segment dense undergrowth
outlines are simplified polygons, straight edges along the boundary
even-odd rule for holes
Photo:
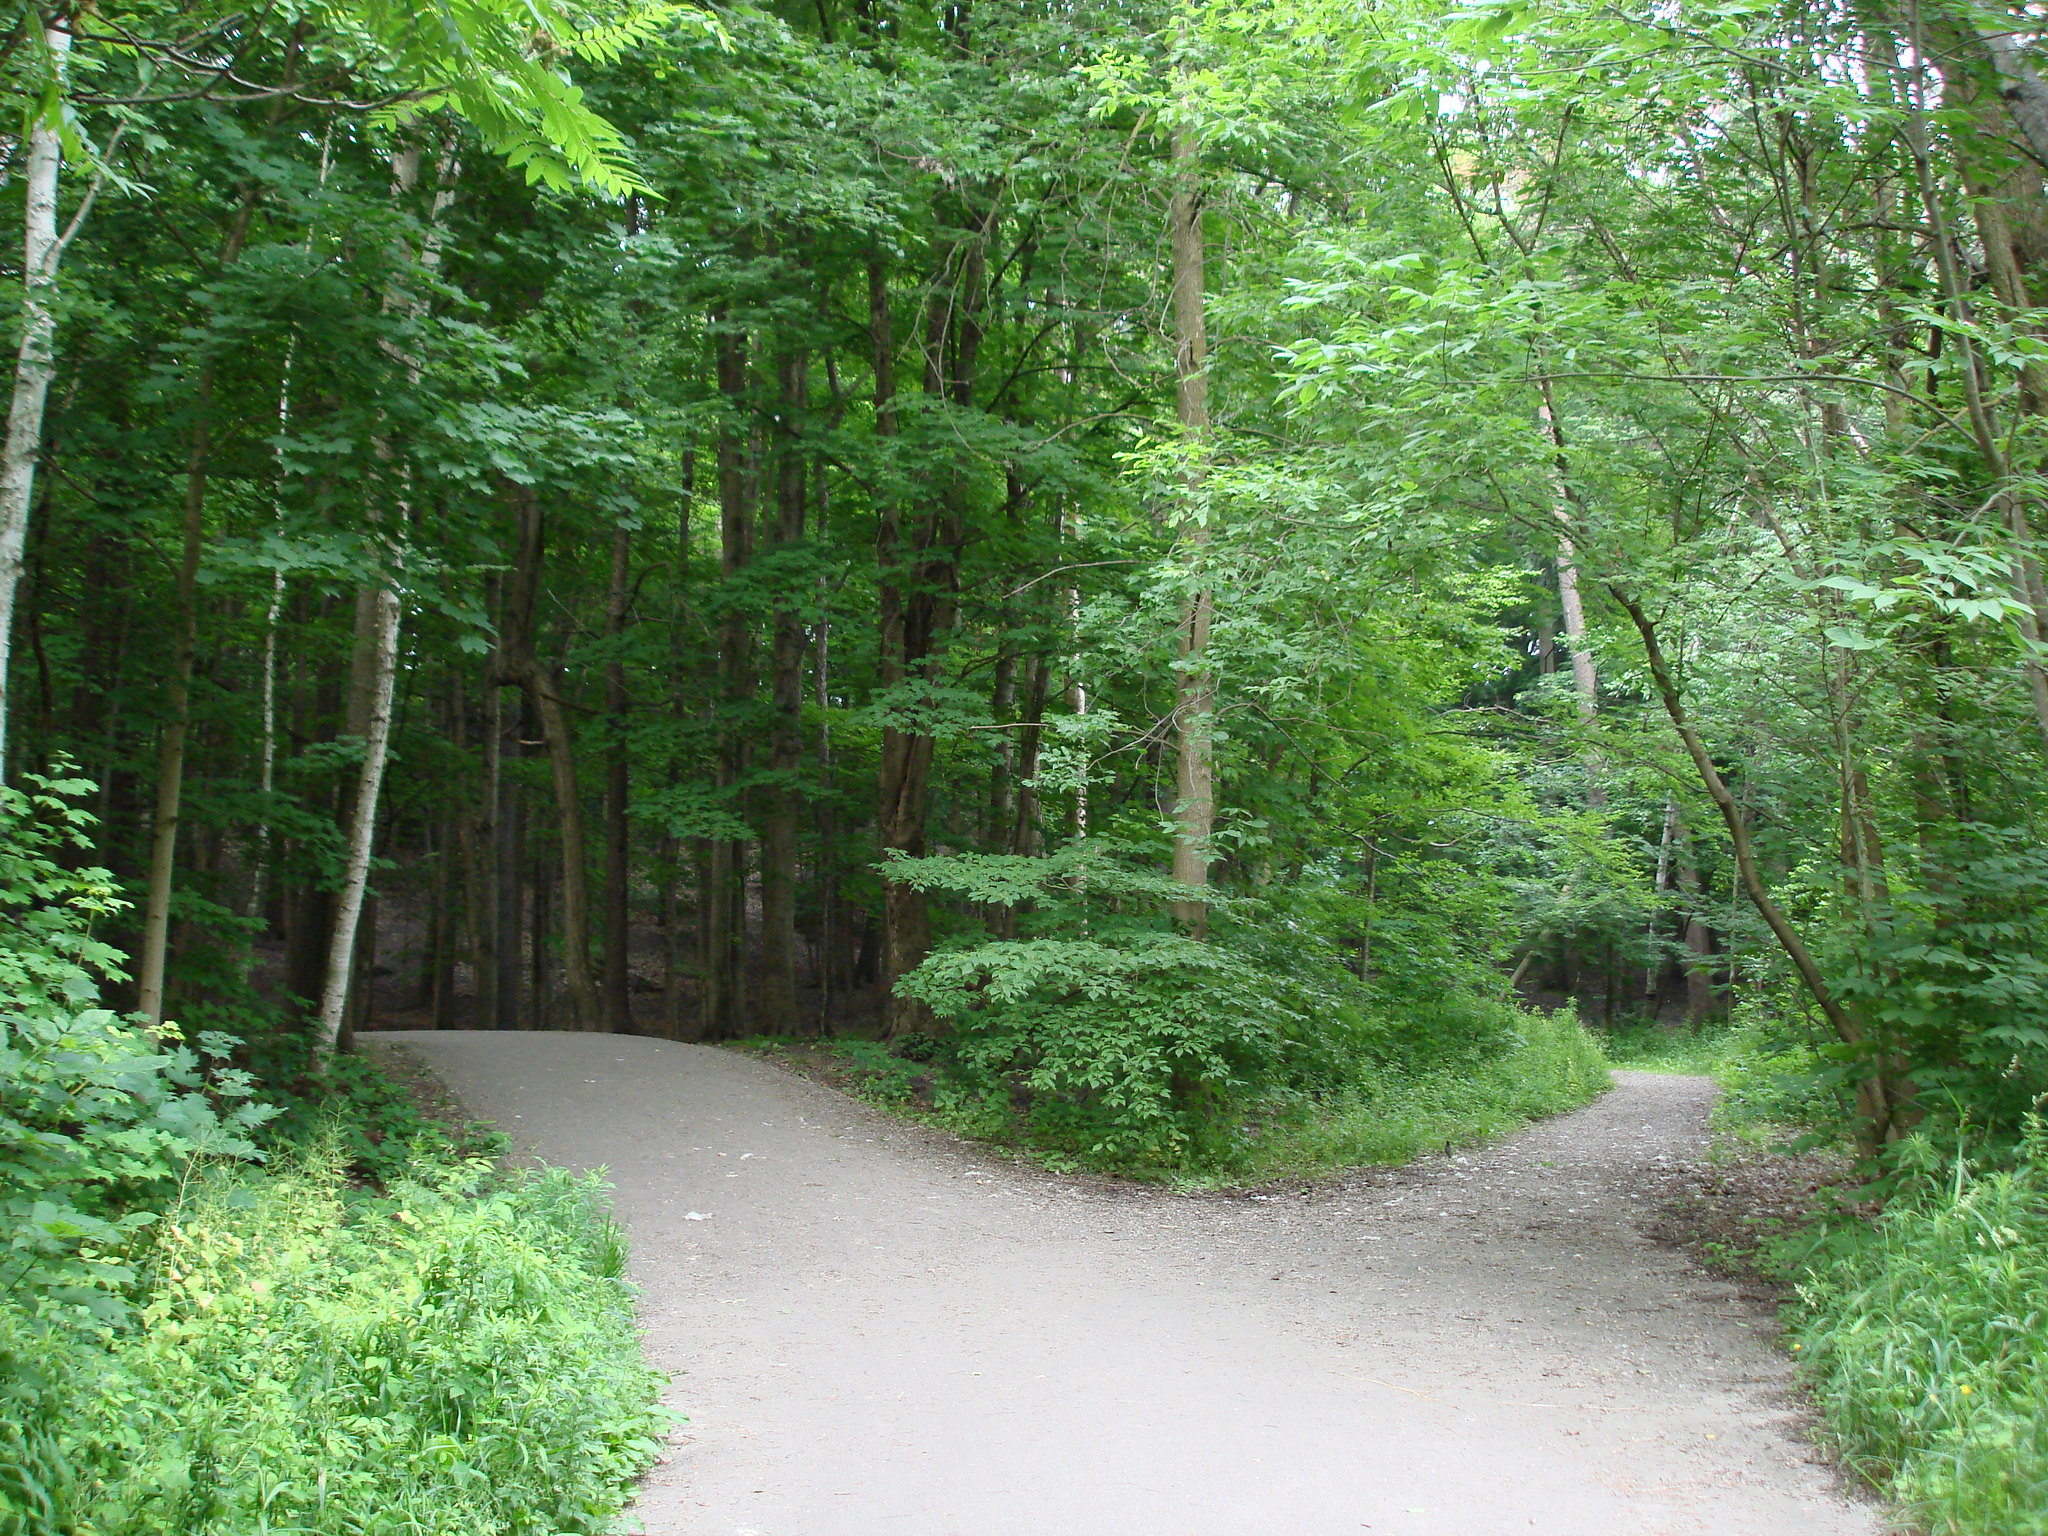
[[[261,1082],[242,1043],[212,1032],[188,1043],[174,1027],[144,1032],[98,1004],[98,986],[119,960],[91,937],[90,921],[115,903],[104,872],[68,866],[86,846],[67,783],[0,794],[0,1281],[0,1536],[283,1536],[557,1536],[610,1530],[659,1433],[658,1382],[640,1361],[619,1237],[596,1203],[596,1186],[553,1171],[500,1172],[491,1136],[435,1125],[368,1062],[344,1061],[316,1082]]]
[[[1212,1094],[1180,1142],[1142,1157],[1120,1155],[1115,1141],[1089,1137],[1089,1126],[1106,1112],[1077,1093],[1050,1113],[1013,1082],[962,1068],[958,1043],[922,1039],[894,1044],[854,1039],[797,1046],[779,1039],[749,1042],[762,1053],[807,1055],[832,1081],[881,1106],[1029,1156],[1059,1170],[1085,1169],[1190,1185],[1246,1185],[1364,1165],[1397,1165],[1429,1151],[1503,1134],[1531,1119],[1580,1107],[1608,1086],[1608,1070],[1595,1042],[1568,1012],[1517,1014],[1495,1052],[1450,1066],[1359,1064],[1352,1079],[1322,1093],[1295,1092],[1234,1099]]]
[[[1889,1490],[1931,1530],[1961,1536],[2040,1536],[2048,1531],[2048,1139],[2037,1126],[2020,1148],[1998,1161],[1978,1160],[1919,1138],[1900,1154],[1901,1185],[1874,1224],[1837,1227],[1804,1259],[1793,1320],[1793,1342],[1823,1412],[1827,1433],[1850,1464]]]
[[[1944,1536],[2048,1536],[2048,1135],[2037,1120],[2018,1138],[1993,1136],[1939,1112],[1862,1174],[1867,1181],[1819,1203],[1805,1225],[1765,1236],[1747,1264],[1789,1285],[1788,1340],[1820,1412],[1823,1436],[1850,1467],[1896,1499],[1916,1526]],[[1614,1033],[1608,1046],[1619,1065],[1710,1073],[1724,1086],[1714,1123],[1737,1144],[1846,1146],[1847,1115],[1826,1052],[1790,1019],[1751,1007],[1729,1024],[1698,1033],[1637,1025]]]
[[[7,1467],[0,1530],[126,1536],[304,1532],[538,1536],[607,1531],[657,1440],[654,1380],[640,1364],[618,1241],[586,1185],[556,1171],[495,1178],[485,1170],[429,1169],[373,1198],[351,1189],[341,1155],[315,1147],[273,1173],[206,1177],[160,1224],[145,1252],[134,1327],[92,1332],[66,1328],[26,1307],[0,1308],[0,1465]]]
[[[1436,939],[1384,957],[1369,979],[1307,907],[1212,899],[1207,937],[1183,933],[1165,913],[1186,891],[1106,841],[1040,857],[968,855],[894,862],[895,879],[962,897],[998,917],[942,945],[898,987],[930,1011],[932,1028],[890,1041],[756,1042],[763,1051],[798,1050],[854,1091],[976,1138],[1034,1155],[1051,1166],[1189,1183],[1249,1183],[1365,1163],[1400,1163],[1429,1148],[1470,1141],[1587,1102],[1610,1082],[1601,1052],[1570,1012],[1544,1015],[1517,1008],[1478,954],[1438,924]]]

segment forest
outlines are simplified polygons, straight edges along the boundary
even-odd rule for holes
[[[0,1393],[23,1408],[0,1532],[258,1530],[117,1477],[143,1428],[70,1444],[132,1318],[169,1303],[166,1212],[200,1164],[271,1169],[207,1220],[309,1224],[355,1254],[367,1208],[428,1211],[475,1263],[502,1228],[609,1342],[560,1404],[562,1443],[607,1447],[509,1516],[416,1490],[421,1530],[596,1530],[650,1432],[606,1218],[560,1175],[487,1175],[492,1149],[427,1129],[356,1051],[386,1029],[601,1031],[828,1056],[883,1098],[1068,1168],[1213,1181],[1403,1156],[1583,1103],[1629,1050],[1712,1040],[1757,1119],[1854,1158],[1888,1214],[1812,1257],[1810,1380],[1870,1474],[1961,1531],[2034,1531],[2048,1481],[2048,1332],[2023,1298],[2048,1272],[2039,1104],[2048,1084],[2048,334],[2048,25],[2031,9],[1948,0],[1632,4],[815,0],[215,4],[208,0],[23,6],[0,42],[15,125],[0,133],[12,385],[0,472],[0,1055],[7,1296]],[[2010,1270],[1981,1310],[1982,1410],[1898,1384],[1845,1338],[1980,1188]]]

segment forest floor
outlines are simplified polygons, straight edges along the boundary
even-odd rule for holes
[[[419,1032],[379,1037],[413,1044],[470,1109],[552,1162],[608,1169],[631,1241],[650,1353],[687,1419],[638,1506],[650,1536],[1329,1536],[1365,1530],[1411,1536],[1873,1536],[1886,1526],[1806,1444],[1766,1294],[1711,1276],[1649,1233],[1673,1179],[1705,1158],[1709,1080],[1628,1072],[1593,1106],[1468,1153],[1245,1195],[1195,1195],[1050,1173],[879,1113],[776,1065],[736,1053],[635,1037],[554,1033]]]

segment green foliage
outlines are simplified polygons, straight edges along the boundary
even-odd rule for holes
[[[1610,1062],[1625,1069],[1713,1077],[1720,1089],[1712,1113],[1713,1128],[1749,1140],[1794,1138],[1815,1144],[1845,1140],[1850,1132],[1841,1097],[1843,1075],[1794,998],[1782,995],[1746,998],[1728,1019],[1697,1029],[1634,1021],[1601,1028],[1594,1032]]]
[[[147,1034],[97,1004],[100,978],[116,974],[115,953],[92,936],[92,922],[120,907],[105,870],[66,868],[60,856],[89,849],[89,820],[74,802],[92,786],[76,780],[26,776],[27,790],[0,786],[0,1068],[0,1299],[33,1312],[81,1310],[108,1322],[124,1313],[123,1289],[135,1278],[129,1252],[196,1159],[255,1157],[253,1135],[272,1112],[249,1102],[250,1077],[225,1065],[233,1043],[220,1035],[202,1036],[197,1049],[184,1047],[174,1026]]]
[[[660,1434],[659,1381],[641,1365],[618,1233],[595,1207],[596,1183],[549,1170],[488,1179],[475,1167],[395,1183],[380,1200],[349,1195],[343,1156],[330,1145],[267,1176],[205,1178],[167,1219],[149,1252],[150,1297],[137,1330],[100,1343],[37,1329],[16,1309],[0,1310],[0,1529],[7,1536],[233,1536],[285,1530],[341,1536],[554,1536],[608,1532]]]
[[[1609,1068],[1596,1037],[1568,1009],[1547,1013],[1516,1010],[1498,1003],[1504,1046],[1493,1053],[1439,1068],[1365,1068],[1345,1089],[1261,1116],[1256,1109],[1242,1115],[1212,1147],[1206,1165],[1214,1177],[1242,1184],[1367,1164],[1400,1165],[1424,1153],[1472,1143],[1515,1130],[1527,1121],[1579,1108],[1611,1086]]]
[[[490,1178],[488,1162],[460,1155],[500,1143],[435,1127],[373,1066],[350,1060],[276,1112],[250,1102],[251,1074],[227,1064],[238,1042],[210,1033],[188,1050],[174,1024],[143,1032],[95,1004],[119,957],[91,935],[91,921],[118,908],[106,872],[59,862],[89,849],[78,781],[28,778],[0,795],[0,1202],[0,1536],[234,1536],[277,1531],[532,1536],[608,1531],[654,1441],[657,1384],[640,1363],[618,1234],[595,1207],[595,1184],[548,1171]],[[284,1158],[279,1172],[256,1170],[260,1142]],[[359,1192],[365,1174],[383,1186],[381,1198]]]
[[[899,994],[923,1002],[945,1027],[944,1067],[977,1094],[1012,1094],[1027,1103],[1027,1134],[1045,1145],[1098,1164],[1167,1166],[1180,1160],[1217,1104],[1280,1083],[1316,1031],[1309,1015],[1312,987],[1266,969],[1229,942],[1202,942],[1176,931],[1158,907],[1193,893],[1118,855],[1113,846],[1074,845],[1046,858],[986,855],[891,861],[890,875],[926,890],[949,890],[971,901],[1010,910],[1019,936],[968,941],[938,950],[898,983]],[[1344,1026],[1335,998],[1324,1030]]]
[[[1647,1022],[1618,1020],[1613,1024],[1596,1028],[1594,1034],[1608,1060],[1617,1068],[1683,1075],[1714,1075],[1728,1052],[1726,1028],[1692,1029]]]
[[[1520,1014],[1478,968],[1426,943],[1393,951],[1401,963],[1375,987],[1362,982],[1309,920],[1315,908],[1290,902],[1291,920],[1248,899],[1210,901],[1213,933],[1203,941],[1176,930],[1160,908],[1193,895],[1107,842],[1071,845],[1048,857],[969,855],[891,862],[898,879],[1003,910],[1010,937],[968,937],[933,953],[897,990],[928,1005],[943,1031],[935,1038],[899,1043],[895,1059],[873,1046],[848,1046],[874,1095],[913,1102],[922,1076],[935,1110],[963,1129],[1017,1141],[1057,1160],[1156,1176],[1234,1176],[1254,1167],[1283,1172],[1288,1155],[1317,1166],[1344,1161],[1399,1161],[1426,1145],[1469,1138],[1583,1102],[1606,1083],[1599,1055],[1575,1022]],[[1276,1160],[1264,1148],[1293,1147]]]
[[[1950,1120],[1961,1118],[1995,1140],[2014,1140],[2048,1077],[2048,855],[2029,829],[1974,824],[1955,828],[1949,837],[1923,851],[1920,888],[1901,895],[1853,944],[1853,953],[1842,965],[1841,995],[1873,1026],[1877,1046],[1899,1052],[1912,1063],[1912,1082],[1927,1113]]]
[[[277,1117],[263,1128],[261,1142],[266,1148],[285,1149],[321,1142],[332,1146],[353,1178],[385,1186],[423,1167],[451,1166],[473,1160],[496,1160],[509,1145],[503,1132],[483,1122],[456,1126],[422,1112],[406,1088],[365,1055],[333,1057],[318,1080],[296,1079],[296,1091],[279,1091],[266,1076],[265,1094],[277,1103]],[[303,1054],[303,1037],[292,1039],[293,1055]]]
[[[1367,1060],[1355,1061],[1339,1086],[1316,1092],[1211,1094],[1181,1124],[1184,1139],[1169,1158],[1083,1147],[1075,1132],[1089,1121],[1078,1114],[1042,1115],[1030,1097],[952,1066],[957,1058],[947,1042],[927,1039],[834,1042],[823,1048],[848,1070],[846,1085],[866,1099],[975,1138],[1024,1151],[1057,1169],[1089,1168],[1192,1186],[1241,1186],[1368,1165],[1397,1165],[1429,1152],[1465,1145],[1514,1130],[1529,1120],[1578,1108],[1610,1086],[1608,1066],[1593,1035],[1566,1009],[1550,1014],[1523,1012],[1497,1002],[1500,1045],[1492,1053],[1446,1066],[1378,1066]]]
[[[1945,1156],[1927,1139],[1915,1139],[1899,1157],[1916,1179],[1873,1224],[1838,1230],[1800,1289],[1792,1345],[1820,1402],[1828,1434],[1854,1466],[1898,1496],[1932,1530],[1957,1536],[2039,1536],[2048,1531],[2048,1240],[2048,1139],[2036,1121],[2012,1167],[1987,1170]]]
[[[1751,999],[1740,1006],[1720,1041],[1711,1069],[1723,1091],[1713,1110],[1713,1125],[1741,1136],[1781,1136],[1789,1131],[1827,1143],[1846,1139],[1851,1131],[1841,1096],[1843,1075],[1829,1059],[1812,1022],[1799,1010],[1783,1006],[1784,1000]]]

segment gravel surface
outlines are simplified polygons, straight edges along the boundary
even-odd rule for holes
[[[550,1161],[608,1169],[632,1243],[650,1351],[689,1421],[645,1485],[640,1510],[650,1536],[1328,1536],[1365,1530],[1409,1536],[1877,1536],[1885,1522],[1848,1496],[1804,1443],[1767,1309],[1643,1234],[1671,1170],[1704,1154],[1708,1080],[1628,1073],[1595,1105],[1473,1153],[1250,1196],[1190,1196],[1050,1175],[897,1121],[771,1064],[725,1051],[635,1037],[549,1033],[416,1032],[381,1037],[414,1044],[468,1106]]]

